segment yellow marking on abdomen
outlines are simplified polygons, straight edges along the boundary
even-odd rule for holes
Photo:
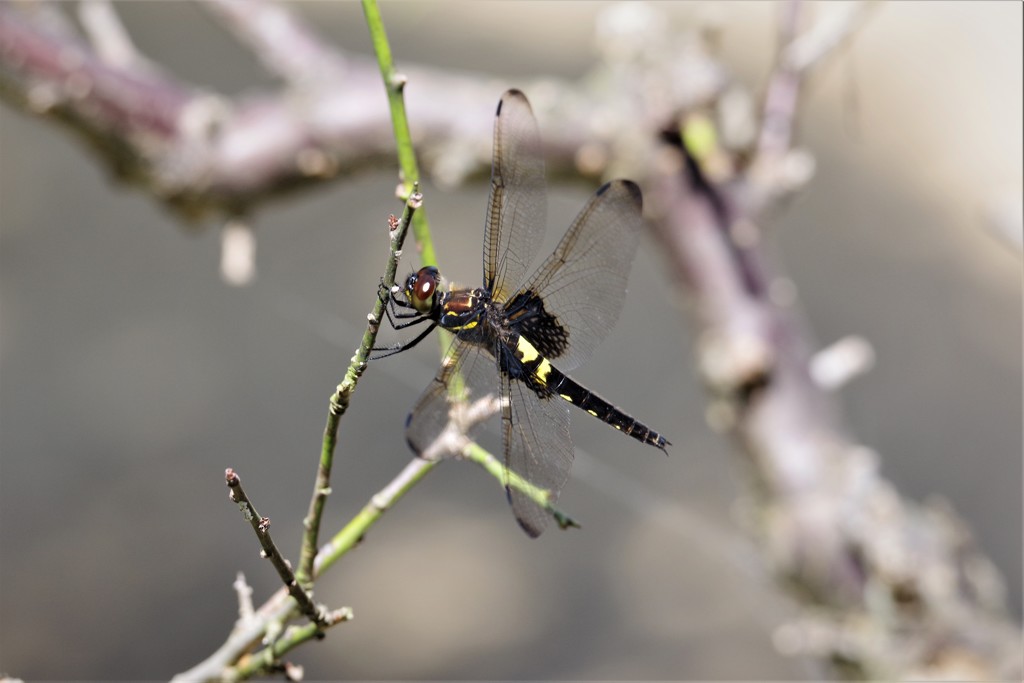
[[[533,361],[540,357],[540,354],[536,348],[527,340],[523,337],[519,337],[517,344],[517,349],[520,354],[520,358],[525,364]]]
[[[546,384],[549,375],[552,369],[550,362],[546,359],[542,359],[534,374]]]
[[[542,357],[540,353],[528,340],[523,337],[519,337],[517,344],[517,350],[520,360],[525,364],[529,364],[540,360],[532,374],[540,384],[546,386],[548,382],[548,378],[552,370],[551,364],[546,358]]]

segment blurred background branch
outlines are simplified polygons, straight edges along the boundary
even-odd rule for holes
[[[855,5],[845,6],[845,23],[798,29],[800,3],[790,3],[782,13],[780,57],[767,88],[756,152],[750,165],[723,182],[711,181],[713,155],[696,156],[685,129],[662,149],[647,183],[655,227],[674,270],[692,294],[698,339],[698,368],[712,395],[707,418],[722,433],[732,436],[752,476],[752,496],[745,520],[761,541],[767,564],[807,611],[779,635],[777,647],[811,656],[830,666],[830,675],[859,680],[936,679],[1007,679],[1019,677],[1021,632],[1005,610],[1005,589],[991,563],[977,548],[955,513],[943,504],[920,505],[904,499],[880,474],[878,456],[847,434],[838,406],[812,376],[815,355],[812,339],[788,291],[793,285],[766,253],[759,213],[772,205],[760,199],[784,197],[791,183],[780,179],[792,143],[802,82],[816,62],[830,56],[829,49],[816,50],[813,58],[794,59],[800,45],[823,42],[813,38],[816,32],[845,35],[860,17]],[[838,48],[840,40],[825,41]]]
[[[284,81],[280,90],[232,98],[177,79],[135,55],[121,32],[90,30],[92,36],[116,35],[115,48],[96,49],[63,26],[59,32],[42,18],[52,10],[35,4],[0,3],[0,92],[10,104],[63,123],[85,139],[117,178],[134,183],[188,219],[244,212],[283,192],[316,185],[389,161],[394,147],[389,116],[375,60],[330,49],[285,6],[259,0],[205,0],[201,3],[250,49],[269,70]],[[723,81],[711,61],[695,64],[698,54],[687,55],[688,78],[678,79],[668,71],[681,63],[671,52],[654,65],[641,53],[628,60],[604,63],[575,83],[546,79],[529,85],[536,108],[556,114],[549,140],[548,161],[551,173],[571,173],[579,155],[589,176],[603,173],[607,146],[616,144],[627,119],[655,127],[695,102],[712,97]],[[485,113],[493,107],[493,77],[455,74],[412,64],[403,70],[417,85],[406,94],[416,141],[433,174],[451,185],[485,169],[489,162],[490,132]],[[621,91],[637,74],[662,83],[657,100],[623,101]],[[102,15],[105,27],[116,25],[114,10],[100,0],[95,0],[84,13],[91,28]],[[595,110],[609,113],[598,120],[592,115]]]
[[[855,35],[870,7],[855,2],[811,22],[799,1],[780,8],[779,52],[760,107],[734,84],[703,42],[675,35],[654,6],[614,5],[597,20],[600,60],[577,79],[538,78],[521,82],[542,119],[550,173],[563,176],[631,176],[642,182],[652,226],[672,278],[690,305],[696,340],[696,366],[711,395],[706,420],[733,443],[749,476],[741,517],[762,551],[762,560],[800,610],[774,634],[776,649],[817,663],[816,673],[866,680],[918,678],[1021,679],[1021,628],[1007,612],[1004,584],[964,523],[942,502],[918,504],[903,497],[879,472],[879,456],[849,434],[839,408],[811,371],[818,349],[795,302],[794,284],[769,253],[763,220],[813,177],[814,158],[794,144],[801,99],[808,75]],[[283,194],[351,177],[391,159],[395,142],[375,61],[328,46],[287,4],[209,0],[199,2],[282,83],[275,89],[235,97],[178,79],[144,56],[118,18],[115,4],[94,0],[79,4],[80,33],[54,4],[0,3],[0,96],[16,108],[60,122],[82,138],[115,177],[134,184],[189,221],[251,212]],[[489,157],[495,77],[427,67],[403,68],[417,87],[406,90],[414,140],[435,182],[451,186],[485,170]],[[280,591],[259,611],[283,610]]]

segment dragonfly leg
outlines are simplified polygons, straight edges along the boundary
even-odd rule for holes
[[[437,325],[437,321],[429,321],[432,323],[428,327],[417,336],[408,342],[386,347],[374,347],[370,350],[384,352],[378,355],[368,358],[368,360],[377,360],[391,356],[409,349],[415,346],[430,334]],[[423,317],[416,321],[406,324],[405,327],[429,320],[429,318]]]

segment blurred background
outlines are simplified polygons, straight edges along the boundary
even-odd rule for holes
[[[358,343],[386,253],[386,214],[397,211],[394,169],[384,169],[268,205],[255,216],[258,275],[251,286],[233,289],[220,281],[218,231],[189,232],[145,195],[110,182],[88,152],[66,132],[2,105],[0,109],[0,671],[35,679],[161,679],[196,664],[222,642],[236,618],[235,573],[244,571],[259,603],[279,585],[250,530],[227,499],[222,470],[234,466],[286,555],[296,556],[330,396]],[[577,465],[560,503],[584,528],[528,540],[518,529],[495,480],[469,463],[445,462],[372,529],[365,542],[317,584],[317,599],[354,608],[356,619],[294,654],[311,679],[801,679],[815,676],[803,662],[777,654],[772,637],[794,610],[774,587],[733,516],[745,473],[730,447],[703,423],[705,398],[692,365],[692,335],[651,240],[641,245],[621,322],[577,378],[668,436],[674,444],[667,458],[574,414]],[[841,401],[854,436],[881,454],[883,472],[909,498],[944,498],[964,517],[1005,578],[1018,619],[1021,599],[1021,248],[996,227],[1022,209],[1021,5],[1014,3],[894,3],[879,7],[846,52],[812,80],[803,100],[797,142],[816,156],[817,174],[805,190],[766,224],[819,343],[861,334],[875,346],[877,368],[842,391]],[[594,20],[606,3],[385,3],[382,9],[399,66],[416,63],[493,74],[496,94],[540,74],[580,77],[593,63]],[[342,425],[325,535],[339,528],[409,461],[402,431],[405,415],[438,366],[435,344],[371,366]],[[273,85],[249,54],[191,3],[157,2],[117,4],[140,50],[185,80],[231,94]],[[777,4],[657,3],[683,31],[713,19],[720,27],[719,58],[757,96],[773,61]],[[461,283],[478,281],[485,185],[440,190],[426,185],[427,204],[442,264]],[[293,5],[325,37],[348,51],[371,52],[358,3]],[[549,240],[558,238],[594,188],[551,184]]]

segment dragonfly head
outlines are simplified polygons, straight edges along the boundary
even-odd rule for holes
[[[404,292],[407,299],[418,312],[425,315],[429,314],[435,306],[441,281],[441,277],[437,268],[433,266],[426,266],[406,277]]]

